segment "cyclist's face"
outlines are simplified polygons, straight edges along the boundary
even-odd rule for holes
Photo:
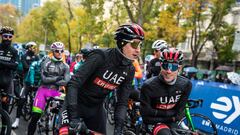
[[[166,82],[169,82],[173,81],[177,76],[180,69],[181,71],[182,66],[175,63],[162,63],[161,70],[161,74]]]
[[[64,51],[62,50],[54,50],[54,52],[53,53],[55,58],[61,59]]]
[[[161,51],[160,50],[156,50],[155,49],[154,54],[156,58],[160,58],[161,54]]]
[[[130,43],[130,42],[125,45],[122,49],[124,55],[128,58],[133,60],[138,58],[140,54],[140,50],[141,46],[140,47],[141,43],[141,40],[136,39],[132,40],[132,43]]]

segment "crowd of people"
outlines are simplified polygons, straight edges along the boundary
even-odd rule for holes
[[[44,110],[46,104],[46,100],[50,97],[59,97],[64,98],[64,103],[61,111],[63,115],[59,132],[60,135],[69,135],[69,129],[75,129],[80,123],[84,122],[88,128],[96,135],[106,134],[106,117],[103,103],[106,96],[112,91],[117,89],[117,95],[118,101],[116,104],[114,118],[115,120],[114,135],[122,135],[123,131],[127,108],[127,101],[132,91],[139,91],[140,99],[145,102],[141,106],[141,113],[143,118],[143,122],[147,125],[149,132],[155,135],[171,135],[171,128],[176,127],[179,119],[183,116],[184,108],[191,91],[192,85],[190,80],[184,77],[179,75],[183,65],[183,52],[175,48],[173,48],[164,40],[157,40],[151,45],[155,56],[146,66],[146,80],[143,80],[144,76],[138,60],[141,52],[141,47],[145,37],[142,27],[134,23],[130,23],[119,26],[115,32],[116,48],[101,49],[97,48],[93,49],[83,49],[75,55],[74,61],[68,64],[63,56],[65,45],[61,42],[57,41],[51,44],[50,49],[51,51],[49,55],[43,56],[39,55],[36,50],[37,44],[29,41],[26,45],[26,53],[19,58],[17,50],[10,46],[14,36],[14,30],[10,27],[6,26],[2,27],[0,33],[1,37],[0,52],[0,88],[9,93],[12,89],[12,85],[8,82],[12,82],[17,69],[21,62],[23,69],[21,75],[23,75],[23,82],[24,86],[19,92],[20,99],[18,103],[16,118],[12,125],[12,128],[18,128],[20,122],[21,110],[23,103],[26,102],[25,96],[34,89],[37,89],[32,110],[32,116],[28,126],[27,135],[33,135],[36,129],[36,125]],[[7,97],[3,97],[1,101],[3,105],[2,107],[7,110]]]

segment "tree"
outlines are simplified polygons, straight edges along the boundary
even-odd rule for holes
[[[20,14],[14,6],[10,4],[1,4],[0,7],[0,25],[3,26],[10,26],[14,28],[16,31],[16,28],[17,22],[20,17]]]

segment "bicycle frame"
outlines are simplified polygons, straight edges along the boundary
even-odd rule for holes
[[[195,127],[193,123],[190,111],[188,103],[187,102],[186,107],[184,111],[187,119],[190,124],[191,129],[194,133],[195,131]]]

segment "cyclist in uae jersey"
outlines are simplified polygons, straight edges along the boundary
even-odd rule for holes
[[[183,56],[182,52],[174,48],[171,48],[163,50],[161,58],[161,70],[160,75],[151,78],[145,81],[141,89],[141,95],[140,97],[143,102],[141,109],[142,117],[143,117],[143,121],[147,126],[147,127],[153,135],[171,135],[171,128],[176,126],[177,121],[181,118],[184,113],[184,108],[191,91],[192,85],[189,79],[183,77],[178,75],[179,70],[181,70],[182,66]]]
[[[28,135],[34,135],[34,133],[36,129],[37,122],[41,116],[44,110],[46,102],[46,100],[50,97],[62,96],[63,94],[62,93],[58,91],[61,87],[65,86],[70,79],[70,74],[69,67],[65,62],[64,64],[62,54],[64,51],[64,44],[60,42],[55,42],[51,45],[51,49],[53,53],[53,54],[52,58],[48,57],[47,57],[42,61],[41,66],[41,84],[37,91],[36,96],[34,100],[32,111],[32,117],[28,127]]]
[[[132,82],[134,75],[134,68],[131,62],[140,55],[140,46],[144,37],[144,33],[141,27],[137,24],[131,23],[133,24],[128,24],[122,25],[117,29],[115,35],[115,39],[117,44],[117,48],[113,48],[104,50],[98,49],[94,49],[88,56],[88,57],[84,63],[72,77],[68,84],[67,89],[66,99],[65,99],[67,106],[66,105],[67,110],[62,112],[63,118],[62,122],[63,126],[59,131],[61,135],[69,134],[67,129],[68,127],[75,128],[80,122],[81,124],[80,118],[82,118],[87,127],[91,130],[99,133],[97,134],[106,134],[106,116],[105,111],[103,108],[103,102],[106,96],[113,90],[117,89],[118,97],[118,101],[116,105],[115,116],[115,120],[116,122],[114,131],[114,135],[120,135],[122,132],[127,109],[127,102],[129,95],[130,91],[134,88],[132,86]],[[64,123],[67,122],[66,117],[66,111],[68,113],[70,124]]]

